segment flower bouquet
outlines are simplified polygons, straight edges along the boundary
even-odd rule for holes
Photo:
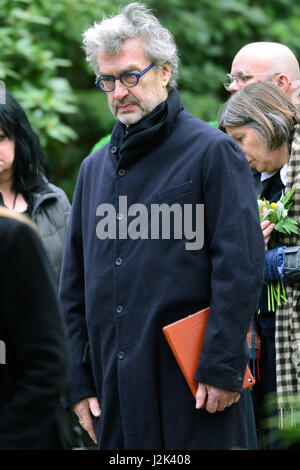
[[[288,194],[281,196],[280,200],[275,203],[271,203],[267,200],[258,198],[258,203],[260,219],[261,222],[268,220],[275,225],[275,226],[270,239],[270,247],[274,249],[275,243],[276,231],[286,234],[291,234],[293,233],[298,234],[298,222],[288,216],[288,211],[293,203],[290,200],[297,186],[295,186]],[[267,287],[268,291],[268,310],[275,312],[275,302],[280,306],[282,301],[287,301],[284,285],[282,280],[269,282]]]

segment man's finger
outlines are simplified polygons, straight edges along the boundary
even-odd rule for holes
[[[96,445],[97,441],[96,435],[94,429],[91,413],[95,416],[100,416],[101,411],[96,397],[91,397],[84,399],[74,405],[74,411],[78,417],[80,425],[86,430],[91,438]]]
[[[225,401],[227,400],[219,400],[218,402],[217,411],[224,411],[226,407],[228,407],[229,406],[227,402]]]
[[[236,393],[233,398],[233,402],[236,403],[239,401],[241,394],[240,393]]]
[[[196,409],[199,409],[204,408],[205,403],[207,395],[207,392],[205,384],[199,383],[196,395]]]
[[[89,405],[91,412],[95,417],[99,417],[101,413],[101,410],[98,401],[96,397],[92,397],[88,399]]]
[[[206,405],[206,409],[208,412],[213,414],[214,413],[217,411],[219,405],[219,401],[215,395],[213,394],[208,394],[207,402]],[[225,407],[224,408],[225,410]]]
[[[80,416],[79,422],[81,426],[85,429],[95,444],[97,444],[97,440],[96,435],[94,429],[92,418],[90,414],[91,413],[87,414],[84,413],[84,414]]]

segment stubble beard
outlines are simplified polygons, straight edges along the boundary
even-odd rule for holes
[[[134,97],[127,97],[122,100],[118,100],[114,101],[110,107],[112,113],[115,117],[118,120],[122,123],[127,126],[133,125],[137,123],[144,117],[150,113],[162,100],[159,98],[150,104],[143,103],[138,98]],[[136,105],[137,109],[133,110],[124,111],[119,115],[119,107],[128,103]]]

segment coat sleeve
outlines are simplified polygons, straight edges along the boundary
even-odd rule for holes
[[[84,359],[85,352],[89,342],[85,316],[84,258],[83,249],[82,226],[81,208],[82,206],[82,193],[84,174],[84,169],[82,164],[75,190],[70,218],[67,232],[62,265],[59,292],[59,298],[64,314],[69,342],[71,361],[71,370],[67,396],[65,401],[67,406],[75,403],[84,398],[96,395],[93,379],[89,366]]]
[[[30,449],[39,448],[39,443],[47,436],[61,405],[60,400],[67,384],[68,364],[67,340],[54,286],[54,276],[42,244],[33,229],[22,222],[13,219],[1,250],[6,255],[0,271],[4,272],[1,310],[3,315],[2,321],[7,341],[7,364],[0,367],[7,367],[9,378],[9,397],[5,406],[1,406],[0,419],[0,449]]]
[[[244,374],[249,355],[246,339],[252,318],[257,307],[262,288],[265,256],[263,235],[261,230],[253,179],[248,163],[243,153],[233,140],[224,134],[219,136],[211,145],[205,159],[202,171],[202,177],[205,218],[205,243],[209,245],[212,271],[211,278],[211,293],[210,314],[207,325],[204,343],[195,377],[196,381],[235,391],[242,391]]]

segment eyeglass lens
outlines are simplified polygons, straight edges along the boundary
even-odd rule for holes
[[[226,74],[223,83],[226,90],[229,90],[230,85],[235,81],[240,85],[246,82],[249,76],[243,72],[239,72],[237,76],[234,76],[230,74]]]
[[[125,86],[132,87],[136,85],[138,81],[138,79],[136,75],[132,73],[128,72],[124,74],[120,77],[120,79],[121,83]],[[110,91],[114,89],[115,87],[115,79],[111,78],[104,78],[99,81],[99,86],[105,91]]]
[[[224,79],[223,83],[226,90],[228,90],[230,85],[231,85],[234,80],[234,76],[233,78],[230,74],[226,74],[224,78]]]

